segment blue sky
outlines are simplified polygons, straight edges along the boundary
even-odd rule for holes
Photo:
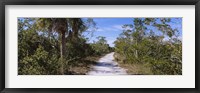
[[[94,31],[92,31],[93,32],[93,36],[91,36],[91,30],[90,28],[90,30],[83,33],[83,35],[87,37],[88,39],[89,37],[89,41],[87,42],[92,43],[93,41],[97,41],[96,37],[101,36],[102,36],[106,37],[107,43],[112,47],[115,45],[113,44],[116,39],[122,32],[123,31],[122,26],[125,24],[133,24],[133,19],[135,18],[93,18],[94,22],[95,20],[96,26],[98,29]],[[182,39],[182,18],[171,18],[171,22],[169,24],[173,29],[177,28],[180,33],[180,34],[179,38]],[[152,29],[154,31],[158,32],[156,28],[152,27],[149,28]],[[23,20],[25,18],[18,18]],[[155,33],[158,34],[160,33]],[[167,39],[166,37],[165,39]]]
[[[89,43],[93,43],[91,42],[96,41],[96,37],[101,36],[107,37],[106,38],[107,42],[112,48],[114,45],[113,43],[119,35],[120,34],[121,34],[123,30],[122,27],[125,24],[133,24],[133,18],[94,18],[93,20],[95,21],[97,25],[96,25],[98,29],[95,31],[93,31],[93,35],[91,38],[91,34],[88,34],[88,32],[83,33],[83,35],[84,35],[89,38]],[[171,22],[169,23],[173,29],[176,28],[178,29],[180,33],[180,37],[178,38],[182,38],[182,18],[172,18]],[[151,29],[156,30],[156,29],[152,27]]]

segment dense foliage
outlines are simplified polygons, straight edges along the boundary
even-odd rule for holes
[[[89,57],[101,56],[110,52],[115,52],[114,58],[121,64],[126,64],[131,65],[140,66],[144,68],[150,68],[149,71],[143,71],[138,74],[145,74],[168,75],[178,75],[182,74],[182,47],[181,32],[171,26],[171,18],[133,18],[133,24],[125,24],[122,26],[123,30],[122,32],[114,43],[115,47],[110,47],[106,40],[106,37],[100,36],[96,37],[97,41],[93,41],[92,43],[87,42],[90,41],[82,34],[93,27],[95,32],[96,24],[91,18],[18,18],[18,75],[54,75],[73,74],[70,69],[82,63],[89,64],[89,60],[84,60]],[[142,68],[139,69],[143,70]]]
[[[166,74],[171,75],[178,74],[182,74],[182,40],[179,39],[180,34],[178,30],[177,29],[173,29],[169,24],[172,20],[169,18],[137,18],[133,19],[133,24],[126,24],[123,26],[124,30],[123,31],[120,35],[115,42],[115,54],[116,60],[123,62],[124,64],[128,63],[133,64],[141,64],[147,67],[150,67],[151,71],[150,72],[154,74]],[[147,74],[149,73],[144,73]]]
[[[105,37],[101,37],[96,43],[92,44],[87,43],[87,39],[83,35],[82,37],[82,32],[86,31],[90,26],[95,26],[95,22],[91,19],[69,18],[18,18],[18,74],[21,75],[52,75],[69,74],[69,67],[79,63],[84,58],[88,56],[102,55],[103,54],[109,52],[109,47],[107,43],[106,42]],[[101,47],[97,47],[100,45],[101,43]]]
[[[98,41],[91,44],[91,45],[94,50],[94,54],[97,55],[101,55],[103,53],[108,53],[112,51],[113,51],[111,47],[109,47],[109,44],[108,46],[106,39],[105,41],[105,37],[100,36],[96,38],[98,39]]]

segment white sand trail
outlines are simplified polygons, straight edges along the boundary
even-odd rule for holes
[[[125,69],[122,68],[118,66],[118,63],[114,61],[114,56],[113,58],[114,52],[113,52],[111,53],[110,53],[99,59],[97,64],[96,65],[92,67],[91,71],[90,71],[86,74],[91,75],[125,75],[127,74]]]

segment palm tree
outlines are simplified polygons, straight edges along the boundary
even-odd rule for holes
[[[61,61],[60,60],[61,64],[60,62],[61,65],[60,70],[60,74],[64,74],[64,65],[63,67],[66,51],[66,40],[70,39],[68,40],[70,41],[77,42],[79,38],[79,34],[86,30],[90,25],[91,24],[95,26],[95,22],[91,19],[88,19],[85,25],[85,22],[82,20],[84,19],[78,18],[38,18],[36,22],[38,27],[39,27],[40,30],[44,31],[48,31],[50,35],[51,32],[57,32],[59,35],[61,43],[60,44],[60,53],[61,57],[60,55]],[[66,37],[67,35],[67,39]]]
[[[60,42],[61,40],[60,49],[61,60],[60,67],[61,65],[60,70],[60,74],[64,74],[64,70],[63,61],[65,56],[66,46],[65,48],[66,41],[65,36],[68,31],[68,19],[64,18],[40,18],[36,20],[37,24],[37,25],[40,29],[49,31],[51,33],[53,31],[59,32],[58,33],[60,37],[61,35],[61,39]]]
[[[73,38],[72,36],[73,40],[75,40],[79,38],[78,36],[79,34],[80,33],[86,29],[87,29],[86,26],[81,18],[71,18],[70,20],[70,24],[73,32],[72,34]]]

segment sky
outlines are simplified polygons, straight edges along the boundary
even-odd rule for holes
[[[97,41],[96,37],[101,36],[102,36],[106,37],[107,43],[112,47],[114,47],[114,44],[113,44],[116,39],[122,32],[123,31],[122,26],[125,24],[133,24],[133,18],[94,18],[93,20],[95,21],[97,29],[96,31],[92,31],[93,32],[93,36],[91,36],[91,31],[86,32],[83,33],[83,35],[87,37],[88,39],[89,37],[89,41],[87,42],[92,43],[93,41]],[[180,37],[179,37],[181,40],[182,36],[182,18],[172,18],[170,23],[169,24],[173,29],[177,28],[180,33]],[[152,27],[150,28],[154,30],[154,31],[158,29]]]
[[[122,26],[125,24],[134,24],[133,21],[134,18],[93,18],[93,19],[96,24],[97,29],[95,30],[89,28],[89,30],[84,32],[83,33],[84,36],[88,38],[89,38],[88,44],[89,43],[93,43],[93,41],[97,41],[96,37],[101,36],[102,36],[106,37],[107,43],[110,45],[108,46],[114,47],[114,42],[119,35],[123,32],[123,30]],[[177,28],[180,33],[180,35],[179,39],[183,40],[182,39],[182,18],[171,18],[171,22],[169,24],[173,29]],[[158,30],[154,27],[150,27],[150,29],[152,29],[154,31],[159,32],[155,30]],[[18,18],[21,19],[23,20],[23,18]],[[168,39],[166,38],[165,38],[166,40]],[[158,34],[160,33],[156,33]]]

